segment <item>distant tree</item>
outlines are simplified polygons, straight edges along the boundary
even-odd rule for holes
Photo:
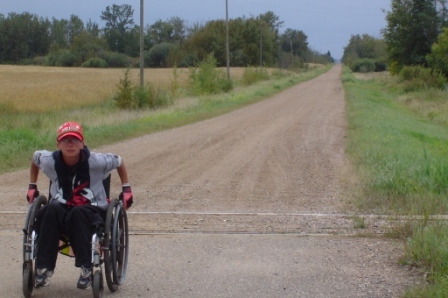
[[[225,22],[222,20],[214,20],[206,23],[202,28],[198,28],[198,30],[189,36],[184,45],[186,51],[198,61],[204,60],[210,53],[214,53],[214,57],[215,57],[219,66],[225,65],[225,35]]]
[[[329,50],[326,54],[326,55],[328,59],[328,63],[334,63],[335,61],[333,57],[332,56],[330,51]]]
[[[187,36],[189,36],[193,34],[198,32],[203,29],[205,25],[201,22],[193,22],[192,25],[188,26],[187,29]],[[230,18],[229,22],[233,21]]]
[[[169,23],[173,26],[173,30],[172,39],[171,43],[173,43],[177,45],[182,45],[185,40],[187,36],[187,23],[185,20],[178,17],[173,17],[169,19]]]
[[[62,19],[60,20],[53,18],[50,28],[50,36],[51,42],[59,48],[63,49],[69,47],[73,42],[75,37],[79,35],[84,29],[84,23],[79,17],[75,15],[71,15],[70,20]]]
[[[284,22],[279,20],[281,19],[271,11],[267,11],[267,12],[258,16],[258,19],[264,24],[269,24],[269,34],[273,39],[270,41],[268,41],[268,45],[271,47],[270,51],[266,51],[266,49],[263,49],[263,57],[270,55],[272,56],[272,63],[279,60],[279,50],[278,52],[279,44],[280,28],[283,26]],[[264,57],[264,61],[266,60]],[[265,35],[266,38],[266,32]]]
[[[244,66],[255,66],[259,64],[260,46],[259,39],[260,41],[260,32],[263,24],[254,18],[248,18],[244,20],[242,31],[240,33],[242,36],[242,42],[239,46],[243,52],[246,59],[246,62]]]
[[[95,36],[86,30],[84,30],[74,37],[74,41],[70,47],[71,52],[75,58],[74,65],[78,66],[90,59],[100,57],[103,52],[107,51],[108,47],[106,42],[103,38]]]
[[[65,19],[58,20],[58,19],[53,18],[51,23],[50,30],[50,37],[52,44],[58,48],[67,48],[69,44],[70,40],[69,33],[69,21]]]
[[[167,22],[160,19],[151,25],[147,27],[146,32],[146,33],[151,44],[156,45],[154,44],[159,44],[163,42],[171,42],[171,36],[173,32],[173,27]]]
[[[125,46],[124,51],[123,53],[129,56],[133,57],[137,57],[139,56],[140,46],[139,39],[140,41],[140,31],[139,26],[135,26],[129,30],[128,31],[125,37]]]
[[[115,4],[111,6],[113,7],[107,6],[105,11],[102,12],[101,17],[102,20],[106,21],[104,32],[105,37],[108,43],[110,49],[115,52],[124,53],[126,48],[126,42],[132,28],[131,26],[134,24],[133,15],[134,12],[131,5],[115,5]]]
[[[51,44],[48,51],[48,55],[45,64],[52,66],[56,65],[61,66],[79,66],[89,59],[97,57],[103,52],[108,50],[108,46],[105,40],[100,34],[100,29],[98,24],[89,20],[85,27],[82,20],[75,15],[71,15],[70,20],[62,19],[60,20],[53,18],[50,27],[50,36]]]
[[[98,24],[94,22],[92,22],[89,18],[89,20],[86,24],[86,31],[91,35],[97,37],[99,37],[100,33],[100,29]]]
[[[387,59],[387,46],[384,40],[375,38],[367,34],[361,35],[352,35],[347,46],[344,49],[343,57],[342,58],[342,62],[348,66],[355,72],[355,65],[359,65],[359,60],[368,61],[375,66],[373,70],[379,71],[383,71],[386,69]]]
[[[0,63],[3,63],[5,60],[5,53],[6,49],[5,42],[6,37],[5,36],[6,29],[5,28],[6,22],[5,24],[5,19],[4,15],[0,13]]]
[[[72,44],[75,37],[79,35],[83,30],[84,32],[84,24],[82,20],[77,16],[75,15],[71,15],[68,25],[69,33],[69,44]]]
[[[283,22],[279,22],[277,17],[273,12],[269,12],[264,14],[259,15],[256,19],[259,24],[259,46],[260,64],[272,66],[278,55],[277,46],[279,35],[278,37],[279,28]]]
[[[282,22],[279,22],[277,17],[273,14],[268,13],[255,17],[248,18],[244,17],[229,20],[229,38],[230,64],[233,66],[258,66],[261,60],[264,65],[273,65],[277,54],[276,37],[274,28],[278,28]],[[205,25],[197,24],[189,30],[189,34],[183,47],[187,53],[188,61],[193,57],[199,61],[203,60],[212,52],[218,66],[222,66],[226,65],[226,24],[224,20],[214,20],[206,23]]]
[[[44,19],[26,12],[21,14],[11,13],[6,17],[2,16],[0,19],[0,45],[0,63],[12,63],[16,64],[21,62],[25,59],[30,59],[36,56],[42,56],[47,53],[50,41],[48,32],[49,32],[50,23],[48,19]]]
[[[448,25],[448,0],[437,0],[437,4],[439,16],[442,28],[443,27],[447,27]]]
[[[387,55],[385,42],[381,39],[377,39],[367,34],[361,35],[352,35],[347,46],[344,49],[344,53],[342,59],[344,63],[348,63],[348,59],[369,58],[376,59],[383,58]]]
[[[438,37],[437,41],[432,46],[430,54],[428,54],[427,59],[429,66],[434,69],[441,71],[448,78],[448,61],[447,57],[448,49],[448,28],[444,28],[442,33]]]
[[[302,31],[289,28],[280,36],[280,46],[282,51],[289,53],[293,56],[300,58],[301,61],[304,62],[307,60],[307,55],[309,51],[307,38],[307,35]]]
[[[229,24],[230,38],[230,61],[232,66],[257,66],[261,63],[265,66],[272,66],[277,56],[277,37],[276,33],[279,27],[282,22],[278,22],[278,17],[269,12],[255,17],[247,18],[243,17],[230,20]]]
[[[279,20],[279,18],[274,12],[270,11],[267,12],[259,15],[258,18],[263,24],[267,24],[270,31],[274,34],[274,38],[277,43],[278,40],[280,27],[282,27],[284,23],[284,22]]]
[[[178,17],[173,17],[166,21],[158,20],[153,24],[148,27],[146,31],[149,39],[152,44],[169,43],[178,45],[182,44],[186,37],[186,28],[185,21]]]
[[[399,71],[403,65],[426,65],[426,56],[430,51],[432,45],[436,39],[438,34],[439,22],[434,0],[391,0],[391,10],[386,15],[387,27],[382,31],[387,44],[390,61],[393,66],[392,71]]]

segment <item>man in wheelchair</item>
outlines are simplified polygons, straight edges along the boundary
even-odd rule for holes
[[[49,203],[40,209],[37,215],[38,248],[35,261],[36,267],[35,287],[48,286],[56,265],[60,236],[65,234],[70,241],[75,257],[75,266],[82,270],[76,286],[81,289],[87,289],[91,287],[92,277],[91,248],[92,220],[100,216],[104,221],[109,203],[103,184],[103,179],[109,175],[112,170],[116,169],[122,184],[122,191],[120,195],[125,210],[132,206],[133,197],[125,165],[120,156],[109,153],[92,153],[85,145],[81,126],[74,122],[66,122],[59,127],[57,131],[56,143],[58,150],[54,151],[40,150],[34,153],[30,168],[30,182],[27,194],[27,200],[30,205],[39,194],[36,184],[40,170],[50,179]]]

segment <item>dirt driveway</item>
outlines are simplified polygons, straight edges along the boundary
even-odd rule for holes
[[[167,260],[154,255],[154,251],[175,257],[184,252],[203,260],[218,255],[223,241],[241,248],[232,258],[241,258],[241,254],[250,255],[265,246],[268,253],[262,255],[286,258],[282,262],[288,285],[295,284],[288,297],[396,297],[409,285],[415,283],[418,277],[406,268],[396,265],[402,248],[398,242],[375,237],[360,239],[346,236],[358,233],[377,233],[383,231],[382,221],[366,218],[367,229],[357,230],[340,191],[345,165],[343,141],[346,127],[344,116],[344,95],[340,80],[341,66],[336,65],[327,73],[315,79],[300,84],[266,100],[213,119],[104,147],[97,150],[118,153],[123,157],[127,165],[136,201],[129,215],[131,230],[140,237],[149,237],[161,246],[152,248],[152,256],[163,263],[151,265],[163,267]],[[28,175],[27,170],[0,175],[1,190],[0,203],[4,211],[0,218],[0,231],[18,231],[22,224]],[[237,297],[264,297],[253,288],[240,285],[247,290],[243,296],[237,287],[236,293],[194,292],[179,294],[178,290],[162,292],[154,297]],[[264,270],[262,265],[241,272],[243,277]],[[173,267],[167,278],[181,286],[183,282],[172,280],[179,272]],[[176,249],[176,245],[190,245],[190,252]],[[46,190],[47,182],[41,177],[38,188]],[[232,274],[230,263],[220,275]],[[303,284],[299,282],[304,275],[313,280]],[[198,289],[206,277],[198,275]],[[195,281],[191,280],[184,286],[195,288]],[[282,296],[276,291],[266,297]],[[206,243],[211,248],[199,253]],[[171,242],[166,239],[166,234],[176,239]],[[291,267],[299,263],[301,267],[291,271]],[[144,246],[144,241],[139,238],[136,242]],[[331,263],[326,274],[326,261]],[[236,266],[232,272],[239,274]],[[119,185],[113,185],[118,192]],[[134,268],[140,265],[136,260]]]

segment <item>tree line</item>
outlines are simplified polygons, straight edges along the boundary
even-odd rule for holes
[[[103,28],[90,20],[85,23],[76,15],[72,15],[69,19],[43,18],[31,13],[10,13],[6,16],[0,13],[0,64],[32,64],[56,66],[117,67],[138,66],[140,52],[140,28],[133,20],[134,11],[131,5],[114,5],[106,7],[99,17],[105,24]],[[289,28],[280,33],[283,23],[272,11],[252,17],[242,17],[229,20],[229,45],[231,66],[260,66],[298,67],[309,62],[322,63],[334,62],[330,52],[321,53],[309,47],[306,35],[303,31]],[[181,67],[192,66],[212,53],[216,59],[218,66],[226,66],[226,20],[212,20],[205,23],[194,23],[190,25],[184,20],[178,17],[173,17],[166,20],[158,20],[144,28],[144,59],[145,67],[171,67],[175,65]]]
[[[391,0],[391,11],[384,11],[386,18],[386,26],[382,31],[383,38],[377,38],[367,35],[353,35],[344,50],[342,61],[355,71],[382,71],[388,68],[392,73],[397,74],[406,66],[417,66],[431,69],[448,76],[448,0]]]

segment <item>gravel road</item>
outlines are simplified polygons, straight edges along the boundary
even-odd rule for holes
[[[387,223],[379,217],[366,217],[364,229],[354,226],[352,208],[347,205],[341,192],[347,166],[344,154],[344,138],[346,127],[344,116],[344,94],[340,80],[341,66],[337,64],[327,73],[307,82],[299,84],[268,99],[213,119],[103,147],[97,150],[120,154],[126,162],[136,201],[129,213],[132,249],[127,282],[118,293],[108,294],[112,297],[397,297],[409,286],[422,280],[416,272],[397,263],[403,249],[402,243],[378,236],[387,229]],[[7,267],[0,268],[0,286],[10,298],[20,295],[20,233],[26,209],[24,198],[28,179],[27,170],[0,175],[2,212],[0,218],[1,263],[17,267],[17,275],[12,278]],[[71,297],[84,297],[72,285],[76,278],[67,273],[68,286],[60,282],[44,290],[45,296],[58,295],[67,287]],[[49,183],[41,176],[38,187],[45,190]],[[118,179],[114,173],[113,190],[119,191]],[[370,237],[353,237],[360,234]]]

